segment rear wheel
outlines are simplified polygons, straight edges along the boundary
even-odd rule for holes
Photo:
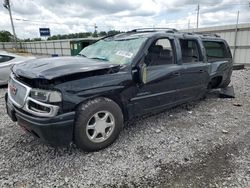
[[[220,76],[216,77],[215,77],[212,79],[211,80],[209,84],[210,84],[210,89],[214,89],[219,87],[218,86],[221,84],[222,80],[222,77]]]
[[[109,99],[105,98],[99,98],[86,102],[80,106],[77,111],[77,115],[75,124],[74,135],[74,141],[77,146],[82,149],[86,151],[96,151],[104,148],[108,146],[114,142],[119,135],[120,131],[122,130],[123,124],[123,115],[121,110],[119,106],[113,101]]]
[[[226,82],[222,84],[224,85],[221,85],[221,88],[225,88],[228,87],[231,81],[229,78],[228,80],[224,81]]]

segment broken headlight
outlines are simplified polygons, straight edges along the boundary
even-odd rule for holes
[[[62,101],[62,97],[60,92],[56,91],[51,91],[36,89],[32,89],[30,92],[30,96],[31,98],[36,100],[39,101],[43,102],[52,103],[60,102]]]

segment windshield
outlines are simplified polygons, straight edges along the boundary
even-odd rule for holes
[[[104,60],[112,63],[121,64],[130,64],[142,45],[146,39],[147,38],[132,38],[134,39],[113,40],[107,39],[101,40],[83,49],[79,54],[88,58]]]

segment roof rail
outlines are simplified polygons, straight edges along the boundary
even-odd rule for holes
[[[134,29],[130,31],[128,31],[128,33],[131,32],[152,32],[163,31],[170,32],[175,33],[173,32],[178,32],[178,30],[171,28],[136,28],[138,29]]]
[[[208,33],[198,32],[194,32],[194,34],[196,34],[204,36],[216,37],[220,38],[220,36],[214,33]]]

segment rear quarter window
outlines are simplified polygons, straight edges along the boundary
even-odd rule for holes
[[[206,51],[206,55],[209,62],[213,62],[219,60],[221,60],[231,58],[231,54],[228,50],[224,42],[212,41],[203,41],[203,45],[204,45]]]

